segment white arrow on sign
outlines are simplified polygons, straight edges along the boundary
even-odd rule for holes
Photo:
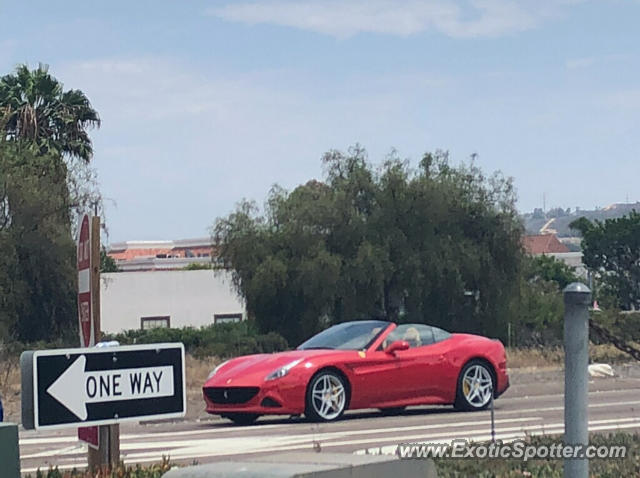
[[[174,396],[173,366],[161,366],[102,371],[85,371],[86,357],[82,354],[59,376],[47,390],[49,394],[82,420],[86,420],[88,416],[86,404],[138,399],[146,399],[170,396]]]

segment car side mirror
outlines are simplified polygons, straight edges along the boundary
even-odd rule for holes
[[[403,340],[398,340],[393,342],[388,346],[384,349],[384,352],[388,354],[394,355],[398,351],[406,350],[410,348],[410,346],[408,342]]]

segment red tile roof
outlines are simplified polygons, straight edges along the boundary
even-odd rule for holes
[[[555,234],[544,234],[542,235],[536,235],[524,236],[523,240],[525,251],[530,254],[536,255],[537,254],[560,253],[571,252],[566,245],[559,241]]]

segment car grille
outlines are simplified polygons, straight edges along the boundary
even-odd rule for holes
[[[208,387],[204,389],[204,393],[212,402],[222,404],[238,404],[245,403],[252,399],[259,391],[259,387]]]

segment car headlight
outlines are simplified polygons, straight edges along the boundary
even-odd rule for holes
[[[213,377],[219,370],[221,368],[230,361],[228,360],[224,362],[223,362],[215,367],[208,376],[207,379],[207,381]]]
[[[275,370],[264,378],[267,381],[276,379],[281,378],[287,375],[291,369],[301,362],[303,360],[302,358],[291,362]]]

